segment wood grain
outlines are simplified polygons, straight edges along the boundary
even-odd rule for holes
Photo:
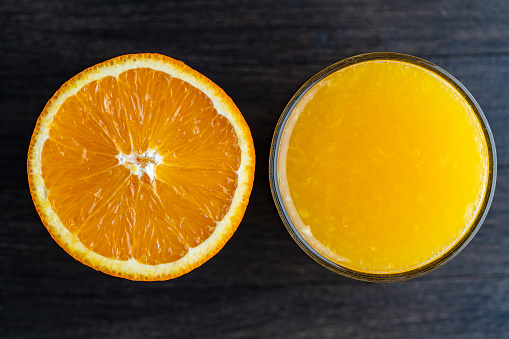
[[[5,0],[0,3],[0,113],[1,170],[0,177],[0,338],[72,337],[103,338],[201,337],[320,338],[501,338],[509,336],[509,124],[509,3],[504,1],[408,1],[404,0],[278,1],[107,1]],[[449,71],[468,87],[485,112],[495,136],[499,159],[499,175],[495,198],[488,218],[476,237],[461,254],[444,267],[424,277],[402,283],[382,285],[364,283],[339,277],[312,261],[293,242],[281,223],[270,194],[267,170],[271,138],[279,115],[294,92],[312,75],[327,66],[346,57],[372,51],[395,51],[422,57]],[[85,68],[114,56],[137,52],[157,52],[180,59],[213,80],[233,98],[251,127],[257,152],[257,173],[251,201],[241,226],[223,250],[202,267],[178,279],[166,282],[137,283],[104,275],[75,261],[55,244],[39,220],[28,192],[26,174],[26,152],[36,119],[49,98],[65,81]]]

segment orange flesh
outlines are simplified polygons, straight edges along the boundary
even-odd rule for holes
[[[233,127],[226,118],[218,113],[210,100],[204,93],[180,79],[173,78],[166,73],[144,68],[122,72],[117,78],[109,76],[84,86],[77,94],[67,99],[55,116],[42,152],[42,175],[52,208],[68,230],[75,234],[87,248],[105,257],[123,260],[134,259],[141,263],[153,265],[175,261],[208,238],[228,211],[237,186],[237,171],[240,165],[241,153]]]
[[[467,230],[479,212],[486,190],[489,160],[488,148],[481,125],[465,99],[447,82],[424,68],[398,61],[369,61],[347,67],[332,74],[308,91],[295,108],[293,132],[290,122],[283,133],[281,144],[287,155],[279,158],[280,185],[288,190],[282,192],[293,221],[302,236],[321,253],[341,265],[356,271],[376,273],[399,273],[422,266],[451,248]]]

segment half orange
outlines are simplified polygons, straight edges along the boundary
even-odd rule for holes
[[[254,177],[255,153],[250,131],[243,117],[231,99],[212,81],[180,62],[160,54],[135,54],[121,56],[88,68],[65,83],[47,103],[37,122],[30,144],[27,164],[30,189],[35,206],[44,224],[55,241],[74,258],[95,269],[112,275],[134,280],[165,280],[180,276],[199,266],[219,251],[231,237],[242,220],[251,191]]]

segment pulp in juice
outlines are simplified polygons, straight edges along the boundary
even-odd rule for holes
[[[298,102],[290,115],[282,133],[277,161],[278,182],[285,206],[293,223],[303,238],[318,252],[340,265],[355,271],[373,273],[400,273],[414,269],[432,261],[451,248],[466,232],[478,214],[486,191],[489,172],[489,152],[482,125],[471,106],[455,87],[434,72],[411,63],[393,60],[371,60],[345,67],[326,77],[309,89]]]

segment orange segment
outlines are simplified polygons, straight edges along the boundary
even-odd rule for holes
[[[159,112],[153,110],[154,103],[161,99],[159,97],[163,92],[157,87],[161,86],[161,82],[168,82],[170,77],[166,74],[148,69],[135,69],[121,73],[118,77],[118,81],[120,89],[119,94],[123,109],[126,115],[124,122],[128,127],[131,132],[131,140],[134,151],[140,154],[144,153],[147,149],[149,143],[150,129],[155,126],[152,121],[153,115],[157,115]]]
[[[170,133],[173,129],[170,124],[167,129],[166,138],[161,141],[161,153],[164,154],[164,163],[175,166],[190,168],[220,168],[234,171],[238,170],[240,163],[240,152],[235,133],[231,125],[226,118],[218,115],[212,110],[201,111],[201,116],[194,119],[181,134],[177,133]]]
[[[125,154],[131,153],[132,149],[131,135],[125,122],[131,118],[128,116],[120,97],[120,90],[116,78],[109,76],[91,83],[85,86],[74,96],[67,100],[76,99],[75,105],[74,109],[85,109],[87,113],[87,118],[97,124],[89,127],[93,130],[97,129],[93,127],[98,125],[104,130],[107,137]]]
[[[195,247],[200,244],[210,236],[215,229],[217,222],[205,213],[197,206],[189,203],[187,199],[176,192],[173,187],[166,184],[160,181],[156,181],[156,192],[164,209],[171,220],[177,220],[178,224],[175,225],[181,235],[184,242],[190,247]]]
[[[134,208],[136,215],[136,221],[133,236],[133,254],[135,259],[141,263],[153,265],[175,261],[183,257],[188,252],[188,247],[184,242],[178,231],[173,220],[169,219],[159,199],[154,191],[150,186],[139,183],[138,190],[134,204]]]
[[[106,154],[113,154],[117,148],[107,131],[101,126],[104,122],[96,120],[95,113],[90,108],[80,103],[78,99],[83,94],[78,92],[78,95],[67,99],[61,107],[58,114],[54,117],[52,127],[49,132],[50,138],[68,148],[79,150],[85,149],[90,152],[96,152]],[[95,86],[87,86],[92,88]]]
[[[89,151],[85,148],[82,150],[66,147],[52,139],[48,139],[44,145],[42,153],[43,160],[42,169],[47,179],[45,183],[47,189],[51,189],[54,186],[64,185],[69,181],[75,182],[78,179],[83,179],[90,176],[98,174],[111,169],[119,163],[115,157],[99,153]],[[61,171],[63,167],[67,170],[65,172]]]
[[[249,130],[237,108],[222,90],[205,77],[173,59],[159,55],[140,54],[119,57],[87,69],[67,82],[49,101],[39,119],[31,141],[28,162],[29,182],[34,202],[43,222],[57,242],[78,260],[105,273],[137,280],[163,280],[181,275],[200,265],[214,255],[231,236],[239,224],[247,205],[254,175],[254,150]]]
[[[109,170],[87,177],[73,181],[62,179],[62,183],[54,186],[48,189],[48,198],[54,211],[55,211],[66,228],[73,232],[79,228],[96,210],[103,202],[103,197],[107,197],[115,194],[121,184],[127,179],[129,175],[128,171],[117,166]],[[54,170],[52,173],[57,174]]]
[[[205,214],[214,220],[218,221],[222,219],[227,212],[229,204],[223,202],[231,202],[236,188],[237,176],[235,172],[226,170],[193,169],[169,166],[164,164],[158,167],[157,177],[178,195],[200,209]]]
[[[111,196],[109,200],[99,205],[92,215],[91,213],[88,218],[76,232],[77,236],[84,245],[91,250],[105,257],[123,260],[129,260],[132,256],[132,251],[133,229],[135,222],[135,209],[132,203],[134,201],[136,184],[139,179],[135,176],[130,175],[123,183],[118,185],[119,189]]]

